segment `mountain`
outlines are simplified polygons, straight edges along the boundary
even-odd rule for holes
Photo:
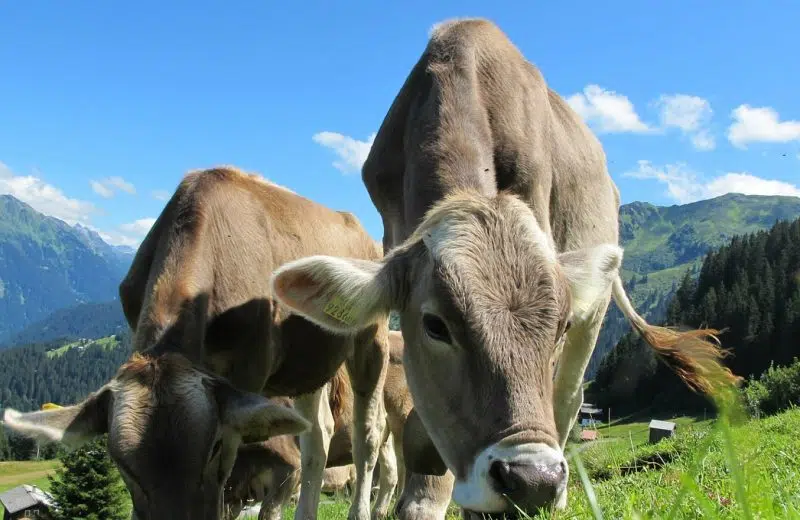
[[[0,344],[0,350],[18,345],[44,343],[59,340],[77,340],[83,338],[96,338],[123,333],[129,329],[119,301],[115,300],[110,302],[86,303],[75,306],[57,310],[43,319],[29,325],[20,331],[9,335],[4,342]]]
[[[61,220],[41,214],[25,203],[9,195],[0,195],[0,343],[5,343],[12,335],[57,310],[90,302],[107,302],[118,298],[118,286],[133,258],[133,253],[128,249],[115,248],[107,244],[94,232],[82,226],[71,226]]]
[[[127,270],[137,250],[129,246],[113,246],[105,242],[97,232],[78,223],[73,228],[83,240],[85,244],[97,254],[108,261],[113,264],[118,264],[122,269]]]
[[[652,322],[659,322],[665,318],[669,300],[688,269],[697,274],[706,253],[728,243],[733,236],[769,229],[779,220],[793,220],[800,216],[800,198],[793,197],[728,194],[722,196],[689,204],[661,207],[642,202],[634,202],[620,207],[620,241],[625,250],[622,269],[623,279],[632,301],[639,312]],[[602,358],[630,328],[616,305],[612,303],[586,374],[588,380],[593,376]]]
[[[26,411],[40,408],[42,404],[50,402],[64,405],[77,403],[109,380],[116,372],[118,368],[131,354],[130,333],[107,336],[92,340],[61,341],[30,344],[0,351],[0,408],[18,408]]]

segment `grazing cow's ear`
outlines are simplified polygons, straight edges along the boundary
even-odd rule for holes
[[[113,398],[111,388],[107,384],[80,403],[72,406],[52,408],[46,410],[24,413],[11,409],[6,409],[2,417],[2,422],[11,430],[19,434],[44,442],[59,442],[71,449],[76,448],[96,437],[108,433],[109,407]]]
[[[405,420],[403,434],[403,456],[407,470],[417,474],[442,476],[446,473],[447,468],[424,427],[415,409],[413,408]]]
[[[392,302],[391,287],[386,274],[390,268],[390,264],[354,259],[318,255],[304,258],[284,264],[273,273],[271,282],[273,294],[285,305],[312,322],[333,333],[353,333],[388,317]]]
[[[570,287],[571,301],[571,307],[573,315],[579,321],[587,318],[594,309],[600,298],[604,295],[618,275],[619,269],[622,262],[623,250],[615,244],[603,244],[598,246],[559,254],[558,261]]]
[[[222,424],[241,435],[243,444],[264,441],[276,436],[287,434],[295,435],[308,430],[311,426],[310,422],[304,418],[294,409],[272,401],[257,394],[241,391],[227,384],[220,384],[217,388],[217,395],[223,411]]]

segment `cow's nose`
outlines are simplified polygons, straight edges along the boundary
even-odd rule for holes
[[[514,503],[523,510],[529,510],[549,506],[556,500],[559,492],[564,486],[567,472],[565,461],[549,463],[537,462],[521,463],[496,460],[490,466],[489,475],[497,491],[504,494]]]

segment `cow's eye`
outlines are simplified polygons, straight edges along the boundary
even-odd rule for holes
[[[443,320],[437,316],[429,313],[424,313],[422,317],[422,322],[425,333],[432,339],[438,341],[449,344],[452,341],[447,327]]]

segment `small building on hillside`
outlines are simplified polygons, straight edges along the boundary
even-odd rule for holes
[[[653,444],[656,443],[662,439],[671,437],[675,434],[676,425],[674,422],[664,421],[653,419],[649,425],[649,443]]]
[[[593,404],[589,403],[583,403],[580,408],[579,414],[579,418],[582,420],[586,419],[591,420],[596,420],[598,421],[602,419],[602,414],[603,410],[594,406]]]
[[[582,430],[580,437],[581,442],[588,442],[597,440],[599,435],[597,430]]]
[[[22,485],[0,494],[0,505],[5,510],[1,520],[45,520],[51,518],[49,512],[53,502],[52,497],[47,493],[35,486],[27,485]]]

